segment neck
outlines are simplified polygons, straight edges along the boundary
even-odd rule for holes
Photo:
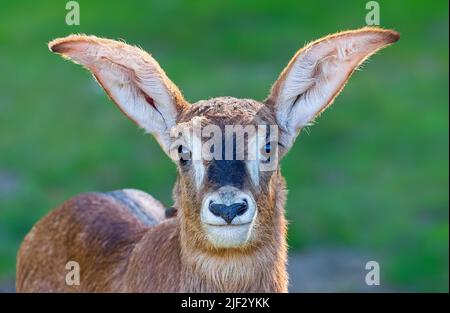
[[[247,250],[249,251],[222,251],[212,252],[202,251],[198,249],[192,249],[187,245],[181,245],[181,262],[183,282],[182,290],[186,292],[287,292],[287,275],[286,270],[287,252],[285,238],[280,242],[274,241],[263,247]]]
[[[286,233],[286,222],[284,216],[284,201],[285,195],[284,188],[280,187],[275,193],[275,213],[270,221],[271,225],[266,225],[263,244],[256,244],[240,249],[204,249],[196,243],[198,242],[189,231],[182,214],[178,220],[180,232],[182,279],[182,291],[189,292],[287,292],[287,275],[286,268],[287,256]]]

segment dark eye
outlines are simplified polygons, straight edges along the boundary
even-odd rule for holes
[[[265,146],[265,152],[268,154],[270,154],[271,150],[271,143],[269,142],[267,142]]]
[[[191,154],[190,150],[185,147],[186,146],[180,145],[178,148],[179,159],[181,164],[183,165],[187,163],[191,158]]]
[[[263,148],[261,150],[261,160],[263,163],[267,163],[270,162],[270,158],[272,150],[271,143],[269,142],[267,142]]]

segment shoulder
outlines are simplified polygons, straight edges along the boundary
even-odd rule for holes
[[[179,292],[180,288],[181,263],[178,224],[178,217],[167,219],[154,227],[150,228],[135,247],[128,265],[126,276],[126,292]]]

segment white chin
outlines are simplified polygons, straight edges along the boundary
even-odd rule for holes
[[[208,224],[204,224],[204,228],[208,239],[215,247],[224,248],[229,248],[238,247],[243,245],[247,242],[250,237],[251,232],[252,228],[252,222],[247,224],[235,225],[223,225],[217,226]]]

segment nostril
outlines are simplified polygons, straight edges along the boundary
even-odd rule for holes
[[[238,216],[242,215],[246,212],[248,208],[248,204],[247,200],[244,200],[244,202],[239,204],[239,206],[237,208],[237,214]]]
[[[210,212],[211,212],[216,216],[221,217],[223,214],[223,208],[226,207],[222,204],[216,204],[211,201],[209,203],[209,208]]]

